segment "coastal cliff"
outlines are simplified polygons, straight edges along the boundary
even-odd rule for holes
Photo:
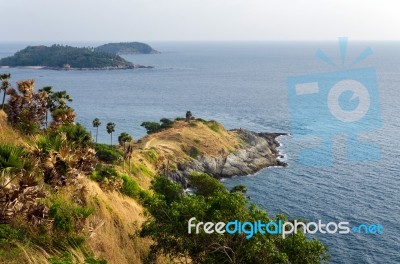
[[[145,156],[152,151],[157,172],[165,175],[187,187],[187,177],[193,172],[197,172],[206,173],[216,178],[250,175],[255,173],[264,168],[271,166],[287,166],[287,164],[281,161],[278,149],[279,143],[275,138],[285,134],[279,133],[258,133],[243,129],[226,130],[222,125],[214,121],[199,121],[193,120],[189,123],[181,121],[175,121],[172,128],[148,136],[139,141],[139,148],[137,153],[141,153]]]

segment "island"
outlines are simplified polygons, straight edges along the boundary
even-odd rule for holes
[[[135,54],[155,54],[160,53],[160,52],[154,49],[149,45],[145,43],[137,42],[121,42],[119,43],[111,43],[105,44],[100,46],[95,49],[97,51],[120,55]]]
[[[29,46],[24,49],[17,52],[12,56],[4,58],[0,60],[0,66],[17,67],[31,67],[60,70],[67,70],[78,69],[83,70],[88,69],[92,70],[101,69],[123,69],[146,68],[152,68],[152,67],[134,64],[126,60],[118,55],[99,51],[94,48],[80,47],[75,47],[64,45],[56,45],[46,46],[42,45],[38,46]]]

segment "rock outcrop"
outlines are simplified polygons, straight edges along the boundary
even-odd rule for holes
[[[170,177],[186,186],[187,184],[187,176],[194,171],[206,173],[217,178],[248,175],[253,174],[266,167],[273,166],[287,166],[287,164],[281,161],[279,153],[277,149],[279,147],[279,143],[276,139],[279,135],[286,135],[282,133],[258,133],[242,129],[232,130],[241,138],[243,142],[239,148],[232,152],[228,153],[221,151],[220,155],[214,156],[209,156],[201,155],[194,159],[183,164],[178,164],[178,170],[171,173]]]

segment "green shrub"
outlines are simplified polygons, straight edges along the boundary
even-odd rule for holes
[[[14,228],[7,224],[0,224],[0,246],[6,245],[4,246],[10,246],[13,240],[21,240],[23,237],[23,233],[19,230]]]
[[[157,153],[155,149],[151,149],[151,150],[144,152],[144,157],[150,162],[156,162],[158,158],[158,157]]]
[[[100,144],[98,143],[93,145],[96,151],[96,157],[101,161],[108,163],[113,163],[119,160],[123,155],[121,151],[120,152],[117,148],[104,144]]]
[[[212,130],[216,132],[219,132],[220,131],[220,127],[218,123],[216,121],[212,120],[207,122],[207,126]]]
[[[197,158],[201,153],[199,149],[197,147],[193,146],[192,146],[189,151],[189,153],[188,153],[190,157],[195,158]]]
[[[78,220],[84,219],[90,216],[94,210],[93,208],[89,207],[82,207],[74,204],[66,203],[60,200],[53,203],[50,207],[49,211],[49,215],[53,220],[53,228],[58,231],[66,232],[68,233],[73,232]]]
[[[118,178],[119,176],[117,171],[116,171],[115,167],[111,166],[97,166],[95,171],[92,174],[91,179],[97,181],[97,182],[101,182],[105,179],[107,178],[107,179],[111,180],[114,178]]]
[[[127,175],[122,174],[121,177],[123,181],[123,185],[120,190],[120,192],[130,197],[135,198],[139,197],[140,189],[139,185],[136,183],[137,182]]]
[[[151,134],[159,132],[163,130],[168,129],[173,127],[174,121],[171,120],[166,118],[162,118],[160,121],[160,123],[155,122],[151,122],[147,121],[142,123],[141,126],[145,128],[147,130],[147,134]]]
[[[92,139],[91,135],[81,124],[77,123],[78,124],[66,124],[59,127],[56,130],[52,132],[52,134],[57,135],[61,133],[65,133],[68,141],[71,141],[76,143],[80,146],[87,146],[92,143]]]

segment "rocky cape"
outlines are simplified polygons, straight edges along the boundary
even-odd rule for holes
[[[185,163],[178,164],[178,169],[175,171],[168,174],[174,181],[179,182],[187,188],[187,176],[194,172],[206,173],[216,178],[251,175],[259,171],[264,168],[272,166],[279,166],[286,167],[288,164],[280,160],[283,156],[278,152],[279,143],[277,137],[288,134],[282,133],[258,133],[243,129],[231,130],[235,133],[242,139],[244,144],[241,147],[230,153],[226,153],[221,151],[220,155],[216,156],[199,155],[197,158]]]

